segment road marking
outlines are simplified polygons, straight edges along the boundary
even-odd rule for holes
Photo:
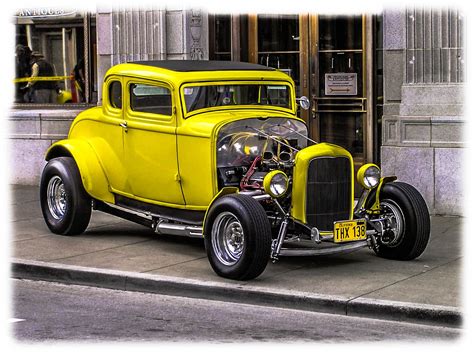
[[[11,318],[9,319],[9,323],[13,323],[25,321],[25,319]]]

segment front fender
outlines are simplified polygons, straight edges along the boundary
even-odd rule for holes
[[[390,182],[397,180],[397,176],[388,176],[386,177],[382,177],[377,187],[369,190],[364,190],[363,194],[359,199],[358,203],[355,208],[355,214],[360,214],[362,210],[370,214],[376,214],[380,213],[380,193],[384,185]]]
[[[92,197],[99,200],[110,203],[114,203],[114,196],[109,190],[109,182],[99,161],[95,152],[91,146],[87,141],[79,139],[65,139],[55,143],[47,150],[45,159],[48,161],[54,158],[62,156],[69,156],[74,159],[78,167],[84,187],[87,193]]]

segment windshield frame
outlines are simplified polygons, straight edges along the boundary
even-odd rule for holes
[[[186,82],[180,85],[179,94],[183,117],[186,119],[190,117],[201,113],[214,111],[225,110],[248,109],[250,108],[260,110],[271,110],[288,113],[296,115],[296,100],[294,87],[290,81],[276,80],[263,80],[259,81],[255,80],[226,80],[218,81],[215,80],[211,81],[200,81]],[[184,89],[188,87],[201,86],[223,86],[225,85],[269,85],[274,86],[283,85],[288,87],[290,95],[289,96],[289,104],[290,108],[268,105],[235,105],[223,106],[207,107],[194,110],[188,112],[185,100]]]

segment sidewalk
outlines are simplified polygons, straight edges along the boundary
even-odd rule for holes
[[[11,251],[14,277],[35,278],[62,281],[123,289],[166,293],[178,295],[219,299],[229,301],[264,304],[354,315],[446,325],[459,325],[461,318],[461,276],[462,254],[461,246],[462,218],[432,217],[432,232],[430,242],[424,254],[417,260],[405,262],[387,260],[376,257],[370,249],[363,249],[340,255],[312,257],[283,258],[275,264],[269,263],[264,273],[255,280],[244,282],[231,281],[218,277],[212,270],[208,262],[202,240],[158,235],[145,227],[99,212],[93,212],[89,227],[83,235],[72,237],[54,235],[47,228],[42,218],[37,187],[13,185],[12,189],[12,224]]]

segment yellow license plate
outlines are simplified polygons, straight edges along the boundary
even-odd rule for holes
[[[363,219],[357,219],[359,220],[345,221],[339,221],[334,223],[334,242],[339,243],[353,241],[362,240],[366,239],[366,221]]]

